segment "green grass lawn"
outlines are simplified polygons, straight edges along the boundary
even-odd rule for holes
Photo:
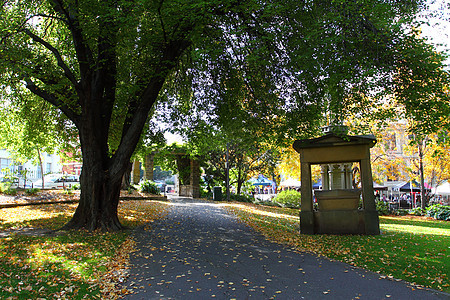
[[[299,234],[299,227],[298,210],[259,206],[250,204],[234,203],[224,205],[244,222],[265,235],[271,240],[289,245],[290,247],[298,250],[311,252],[367,269],[395,279],[402,279],[420,286],[430,287],[441,291],[450,292],[448,272],[450,268],[450,222],[433,220],[409,216],[401,217],[380,217],[381,236],[345,235],[309,235]]]
[[[15,234],[0,239],[0,299],[115,299],[126,291],[117,290],[116,284],[121,277],[130,252],[133,248],[133,241],[128,238],[129,232],[108,233],[79,231],[68,231],[52,236],[26,236]],[[33,206],[0,209],[0,231],[25,227],[58,229],[68,221],[74,212],[76,205],[60,204]],[[121,222],[127,226],[134,227],[156,219],[164,215],[165,204],[154,201],[128,201],[120,203],[119,210]]]
[[[358,236],[318,235],[312,236],[299,234],[298,210],[269,207],[238,203],[224,203],[224,205],[244,222],[263,233],[271,240],[286,244],[294,249],[311,252],[358,266],[398,279],[402,279],[416,284],[450,292],[448,273],[450,266],[450,222],[404,217],[380,217],[382,234],[378,236]],[[129,232],[108,233],[76,231],[69,231],[55,236],[23,236],[15,234],[0,239],[0,299],[35,299],[39,298],[54,299],[115,299],[126,291],[118,290],[117,285],[128,259],[128,255],[133,249],[133,241],[127,237]],[[34,227],[55,229],[59,228],[69,220],[77,204],[54,204],[46,205],[0,209],[0,231],[25,227]],[[123,224],[132,228],[147,223],[164,216],[168,204],[156,201],[125,201],[119,205],[119,216]]]

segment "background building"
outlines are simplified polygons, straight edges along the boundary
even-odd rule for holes
[[[34,181],[38,179],[42,178],[42,172],[40,166],[36,163],[29,161],[23,163],[16,161],[8,151],[0,148],[0,174],[5,175],[9,172],[16,175],[23,174],[26,169],[26,177],[27,181]],[[55,154],[42,153],[42,162],[44,175],[51,173],[61,173],[63,169],[59,155]]]

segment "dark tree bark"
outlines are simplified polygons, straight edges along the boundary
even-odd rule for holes
[[[62,228],[113,231],[123,228],[117,216],[122,179],[129,166],[130,159],[139,141],[150,112],[156,101],[166,79],[176,65],[180,57],[190,45],[188,34],[192,28],[190,24],[179,19],[175,27],[182,35],[172,34],[170,38],[165,37],[157,49],[158,53],[153,56],[151,73],[136,84],[135,93],[129,96],[127,103],[117,103],[116,92],[119,73],[117,69],[120,54],[117,49],[118,41],[117,34],[120,28],[120,23],[113,14],[103,16],[97,20],[98,31],[94,31],[98,36],[93,47],[85,38],[87,34],[79,24],[77,5],[69,7],[67,3],[60,1],[53,1],[54,8],[71,33],[78,63],[79,74],[72,71],[56,48],[44,39],[26,28],[22,31],[34,41],[41,45],[53,54],[65,78],[71,87],[58,85],[59,78],[52,79],[38,73],[39,67],[33,76],[23,75],[28,87],[31,92],[57,107],[73,122],[78,129],[82,153],[83,167],[80,179],[81,189],[80,201],[73,218]],[[127,111],[121,128],[122,136],[118,147],[112,155],[109,146],[110,127],[114,109],[123,104]],[[117,11],[116,2],[112,1],[104,4],[110,6],[111,11]],[[46,83],[50,88],[36,84],[37,80]]]
[[[83,167],[80,178],[81,189],[80,200],[79,204],[73,217],[64,227],[64,229],[79,229],[84,228],[88,230],[94,230],[98,229],[106,231],[114,231],[122,229],[117,213],[122,178],[127,168],[127,162],[114,164],[109,156],[104,144],[107,144],[107,134],[104,138],[104,128],[99,127],[91,120],[86,120],[79,131],[83,157]],[[89,118],[95,119],[94,115]],[[118,167],[118,171],[114,172],[115,171]]]
[[[244,182],[243,177],[244,177],[242,173],[242,171],[240,167],[237,167],[238,171],[237,182],[237,192],[236,190],[237,195],[240,195],[241,193],[242,186]]]
[[[126,170],[122,178],[122,182],[121,189],[124,190],[128,190],[131,186],[131,178],[132,164],[131,161],[128,165]]]
[[[42,159],[41,154],[39,148],[37,148],[38,156],[39,165],[41,173],[42,179],[42,184],[41,186],[43,190],[45,188],[44,175],[44,171]]]
[[[129,165],[130,159],[138,143],[149,112],[155,102],[165,79],[159,77],[150,82],[146,101],[141,101],[132,118],[127,124],[126,129],[123,133],[122,140],[117,150],[113,156],[109,157],[108,140],[108,133],[109,127],[101,123],[105,109],[99,109],[93,108],[85,112],[78,124],[83,160],[83,167],[80,180],[81,186],[80,202],[72,219],[65,225],[63,229],[78,229],[114,231],[123,229],[117,215],[122,179]]]

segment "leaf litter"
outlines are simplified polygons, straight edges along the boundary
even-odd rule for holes
[[[265,235],[269,240],[287,245],[293,250],[302,252],[304,251],[338,260],[379,273],[381,277],[397,280],[403,279],[411,283],[418,288],[425,286],[450,293],[450,284],[448,273],[450,266],[450,226],[449,222],[410,217],[380,217],[381,236],[345,235],[309,235],[299,234],[299,223],[298,210],[291,209],[291,212],[273,207],[267,207],[244,203],[223,203],[222,205],[231,213],[235,215],[244,223]]]
[[[135,242],[127,232],[105,233],[100,232],[72,231],[61,232],[53,235],[27,236],[10,232],[23,230],[27,228],[56,230],[69,221],[75,210],[76,204],[55,203],[36,206],[24,206],[0,209],[0,232],[9,232],[1,237],[0,250],[0,299],[85,299],[117,299],[130,291],[124,289],[119,289],[119,284],[126,279],[129,260],[129,254],[135,250]],[[167,209],[167,203],[158,201],[134,200],[130,201],[121,201],[119,205],[119,217],[123,225],[132,228],[152,222],[157,219],[163,218]]]

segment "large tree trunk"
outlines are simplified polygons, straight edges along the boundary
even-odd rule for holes
[[[100,229],[110,231],[122,228],[117,215],[121,183],[123,177],[147,120],[167,77],[176,66],[179,59],[191,44],[190,34],[196,25],[182,16],[174,18],[170,16],[172,32],[155,33],[155,47],[151,46],[147,50],[156,52],[149,55],[144,53],[138,54],[136,63],[125,63],[126,70],[118,72],[117,68],[122,56],[128,57],[127,45],[138,52],[146,52],[147,48],[138,44],[131,45],[132,41],[122,42],[124,36],[118,34],[122,26],[136,26],[135,20],[123,21],[125,10],[115,1],[105,1],[101,3],[102,12],[95,22],[86,27],[85,18],[91,15],[80,13],[80,7],[76,1],[50,1],[56,17],[49,13],[56,22],[61,21],[61,28],[65,28],[72,38],[71,51],[77,57],[67,56],[45,35],[40,36],[38,31],[24,25],[18,32],[22,32],[52,55],[59,69],[47,74],[38,63],[19,73],[30,92],[52,104],[69,118],[78,128],[83,161],[80,202],[72,219],[63,228],[68,229],[84,228],[90,230]],[[108,137],[121,132],[122,136],[117,148],[111,150]],[[131,94],[119,92],[121,88],[134,90]],[[123,115],[113,121],[115,109]],[[141,71],[141,63],[149,66],[145,73]],[[128,99],[118,99],[117,94],[127,95]],[[117,82],[123,82],[129,86],[125,87]],[[65,39],[70,38],[64,34]]]
[[[44,170],[43,166],[42,159],[41,155],[40,150],[41,149],[37,148],[38,156],[39,165],[41,172],[42,181],[42,185],[41,186],[43,190],[45,188],[44,177]]]
[[[421,190],[421,207],[424,211],[425,210],[427,206],[427,197],[426,193],[424,175],[423,156],[423,143],[422,139],[418,145],[419,167],[420,182]]]
[[[80,130],[80,139],[83,157],[83,167],[80,178],[81,190],[80,201],[73,217],[63,228],[66,229],[79,229],[83,228],[91,231],[98,229],[105,231],[114,231],[123,229],[117,215],[122,178],[127,168],[129,160],[112,160],[108,155],[107,139],[101,136],[108,130],[100,127],[94,122],[85,122],[89,124]],[[119,172],[112,173],[112,170],[119,170]]]
[[[81,180],[81,190],[80,201],[75,213],[71,220],[62,229],[79,229],[83,228],[91,231],[98,229],[105,231],[114,231],[124,229],[118,218],[118,209],[121,181],[110,177],[107,171],[90,166],[84,162],[84,165],[80,180]]]
[[[122,178],[122,182],[121,189],[123,190],[127,190],[131,188],[131,178],[132,164],[131,161],[128,165],[126,170]]]
[[[244,182],[244,178],[245,176],[246,175],[242,174],[242,170],[238,165],[237,169],[238,168],[237,185],[237,195],[240,195],[241,193],[242,185]]]

